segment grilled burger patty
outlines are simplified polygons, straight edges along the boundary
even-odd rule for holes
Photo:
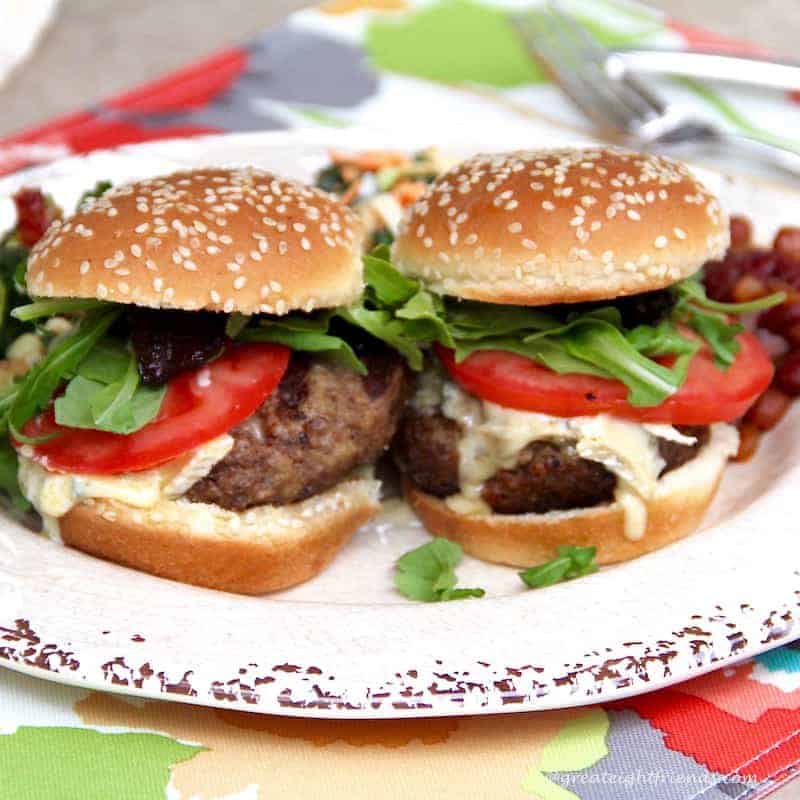
[[[294,352],[287,371],[278,387],[257,412],[231,431],[235,443],[229,454],[188,491],[188,499],[197,502],[213,503],[227,509],[240,510],[263,504],[281,505],[296,502],[333,487],[358,466],[373,462],[389,445],[412,387],[412,382],[402,357],[377,343],[365,353],[358,353],[370,371],[362,377],[347,368]]]
[[[544,513],[548,511],[590,507],[612,501],[617,478],[600,463],[582,458],[565,445],[543,441],[529,443],[521,452],[514,468],[499,471],[483,484],[482,498],[495,512],[503,514]],[[461,432],[459,424],[440,413],[431,413],[409,408],[404,416],[393,446],[393,455],[402,472],[420,489],[438,497],[445,497],[459,492],[459,455],[458,448]],[[661,475],[681,466],[693,458],[709,438],[708,426],[676,426],[680,432],[697,440],[692,446],[662,439],[658,440],[660,457],[666,462]]]

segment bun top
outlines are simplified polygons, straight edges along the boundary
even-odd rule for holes
[[[158,308],[284,314],[296,309],[310,310],[350,303],[362,292],[362,230],[354,213],[325,193],[257,169],[206,168],[152,178],[112,188],[99,198],[85,202],[71,218],[53,223],[28,259],[27,280],[32,295],[47,297],[85,297]]]
[[[436,179],[408,212],[394,246],[393,257],[398,268],[423,280],[434,292],[488,302],[533,305],[607,299],[665,287],[695,272],[708,260],[721,257],[729,243],[728,220],[717,199],[682,164],[663,157],[613,149],[596,148],[517,152],[473,157]]]

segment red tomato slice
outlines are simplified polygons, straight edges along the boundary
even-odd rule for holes
[[[635,421],[684,425],[703,425],[740,418],[771,382],[774,367],[765,349],[753,334],[743,333],[738,336],[741,347],[734,363],[726,372],[714,366],[712,354],[705,348],[691,360],[687,381],[677,392],[656,407],[638,407],[628,404],[628,388],[620,381],[579,374],[558,374],[522,356],[504,351],[477,351],[458,365],[451,350],[436,348],[439,356],[447,370],[464,389],[477,396],[506,407],[564,417],[606,413]]]
[[[218,359],[197,370],[180,374],[171,380],[157,418],[130,436],[94,430],[63,427],[56,423],[52,407],[28,422],[23,429],[25,436],[38,437],[57,432],[58,437],[35,446],[33,458],[51,470],[89,474],[114,474],[148,469],[175,458],[225,433],[254,413],[280,382],[288,365],[290,350],[282,345],[251,343],[230,346]]]

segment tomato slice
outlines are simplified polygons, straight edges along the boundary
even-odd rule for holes
[[[458,365],[451,350],[437,347],[438,355],[449,373],[468,392],[502,406],[563,417],[590,415],[605,413],[635,421],[684,425],[703,425],[740,418],[771,382],[774,367],[764,347],[752,333],[743,333],[738,336],[740,350],[732,366],[726,371],[715,366],[711,352],[706,347],[692,359],[686,381],[680,390],[656,407],[636,407],[627,402],[628,388],[620,381],[579,374],[558,374],[522,356],[504,351],[477,351]]]
[[[33,458],[51,470],[89,474],[115,474],[148,469],[175,458],[225,433],[254,413],[280,382],[289,362],[290,350],[282,345],[249,343],[232,345],[216,360],[196,370],[180,374],[171,380],[157,418],[133,434],[123,435],[94,430],[71,428],[57,425],[52,407],[28,422],[23,429],[25,436],[36,437],[57,433],[58,437],[34,446]]]

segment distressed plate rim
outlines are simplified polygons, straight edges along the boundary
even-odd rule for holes
[[[180,629],[184,604],[198,608],[200,617],[224,605],[234,619],[258,619],[258,601],[182,586],[97,561],[35,537],[25,540],[7,520],[0,521],[0,665],[28,674],[87,688],[206,705],[300,716],[353,718],[436,716],[562,708],[622,698],[669,685],[751,657],[796,636],[800,589],[800,547],[792,542],[791,518],[785,513],[793,484],[800,476],[800,446],[794,435],[800,415],[793,412],[773,441],[788,452],[786,466],[759,500],[715,527],[654,554],[546,592],[435,606],[340,603],[333,612],[321,603],[274,599],[270,607],[280,619],[296,613],[308,629],[271,628],[272,643],[257,637],[249,651],[240,631],[207,629],[196,640]],[[0,221],[9,191],[23,182],[70,180],[77,172],[97,175],[114,163],[116,171],[136,173],[143,161],[169,169],[188,163],[233,163],[285,150],[300,162],[326,147],[418,147],[429,143],[418,135],[352,128],[344,131],[316,130],[217,135],[186,140],[165,140],[72,157],[0,180]],[[659,571],[686,563],[689,575],[706,574],[684,559],[703,558],[713,587],[697,586],[696,608],[677,604],[665,612],[661,632],[646,641],[619,638],[582,654],[579,634],[566,632],[562,658],[551,621],[541,620],[542,640],[526,629],[530,613],[561,608],[578,628],[588,622],[569,617],[581,609],[590,618],[592,595],[614,593],[614,573],[638,587]],[[74,583],[87,566],[137,599],[156,589],[172,602],[173,630],[155,632],[152,609],[142,608],[135,625],[123,598],[115,598],[112,612],[92,623],[75,615],[97,603],[90,588]],[[748,545],[747,526],[754,530],[765,513],[773,522],[768,545],[783,547],[784,557],[768,581],[760,581],[765,544]],[[800,194],[778,184],[715,176],[721,185],[761,186],[758,191],[800,199]],[[746,563],[712,564],[713,546],[735,541]],[[453,143],[454,150],[507,149],[531,143],[496,139],[489,143]],[[338,613],[353,628],[339,635],[329,627],[314,629],[313,620],[334,620]],[[508,614],[515,627],[513,643],[499,631],[482,630]],[[536,146],[589,142],[559,131]],[[368,626],[385,625],[386,653]],[[44,564],[43,573],[56,578],[43,587],[32,564]],[[624,612],[635,615],[635,602],[621,594]],[[470,650],[470,638],[485,648],[485,658]],[[752,583],[747,589],[736,582],[749,576]],[[400,662],[398,641],[408,645]],[[14,569],[27,558],[27,572]],[[548,653],[538,663],[537,647]]]

